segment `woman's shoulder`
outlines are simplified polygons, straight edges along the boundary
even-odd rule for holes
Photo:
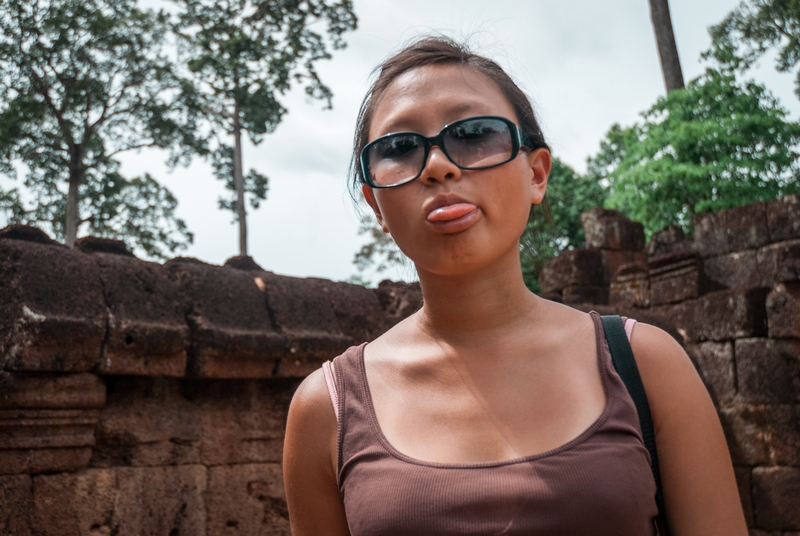
[[[658,428],[660,423],[662,429],[668,429],[674,420],[695,410],[698,404],[708,405],[710,401],[708,393],[695,367],[679,342],[668,333],[660,328],[640,321],[632,332],[631,345],[653,415],[654,422]]]
[[[295,392],[292,399],[288,418],[314,425],[333,421],[335,429],[335,416],[330,397],[327,382],[321,367],[307,376],[301,383]]]

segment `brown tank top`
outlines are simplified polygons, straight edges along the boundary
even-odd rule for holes
[[[653,520],[657,513],[654,482],[649,463],[649,455],[642,442],[635,406],[614,369],[597,313],[592,313],[602,380],[606,397],[606,406],[600,417],[578,437],[556,449],[524,458],[482,463],[437,463],[413,459],[395,450],[380,430],[372,403],[363,360],[364,345],[351,348],[334,360],[338,398],[338,478],[351,536],[548,535],[638,536],[655,534]]]

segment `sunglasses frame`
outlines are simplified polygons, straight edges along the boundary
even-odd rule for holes
[[[437,135],[431,137],[427,137],[420,133],[411,131],[389,133],[370,142],[362,150],[359,158],[363,179],[371,188],[384,189],[397,187],[414,181],[420,176],[426,167],[431,148],[435,146],[439,147],[448,160],[462,170],[478,170],[492,168],[512,161],[518,154],[521,148],[533,149],[532,144],[529,139],[514,122],[506,118],[498,116],[475,116],[458,120],[445,125]],[[508,126],[511,137],[512,145],[510,157],[505,161],[489,165],[476,167],[463,167],[454,161],[443,144],[446,131],[451,128],[465,122],[483,119],[499,120]],[[422,167],[415,176],[397,184],[387,185],[377,185],[372,179],[368,169],[367,152],[372,146],[386,139],[398,135],[413,135],[423,139],[424,155]]]

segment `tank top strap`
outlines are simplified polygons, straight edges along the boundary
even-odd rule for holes
[[[363,362],[363,351],[367,343],[349,348],[342,354],[334,359],[332,363],[335,379],[335,389],[337,397],[338,428],[337,443],[337,469],[339,481],[342,482],[343,461],[349,458],[353,452],[361,450],[374,441],[371,429],[366,389],[365,374]]]

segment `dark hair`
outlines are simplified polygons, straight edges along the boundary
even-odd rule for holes
[[[471,67],[491,79],[499,88],[516,113],[520,129],[532,142],[532,149],[549,148],[540,127],[529,99],[510,77],[496,62],[472,52],[466,45],[444,36],[430,36],[417,39],[383,62],[376,70],[378,76],[366,95],[359,112],[354,139],[353,153],[350,166],[350,182],[351,192],[356,199],[360,185],[365,182],[359,163],[360,153],[368,142],[369,131],[375,109],[380,99],[390,84],[407,71],[423,66],[447,64]]]

